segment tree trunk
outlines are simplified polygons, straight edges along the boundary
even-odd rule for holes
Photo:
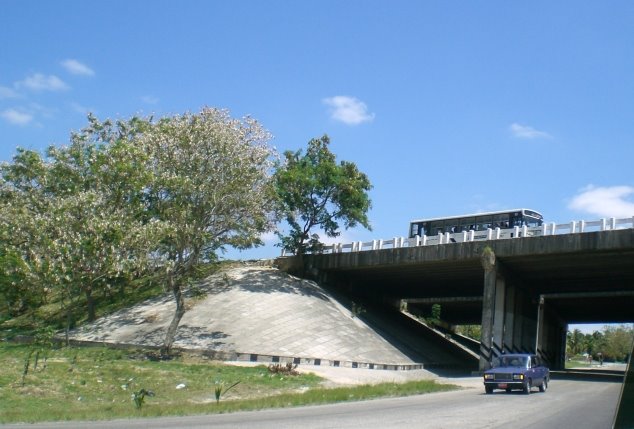
[[[67,308],[66,313],[66,321],[65,334],[65,338],[66,346],[68,347],[70,343],[69,342],[69,332],[71,328],[72,318],[71,312],[70,308]]]
[[[90,322],[94,321],[96,317],[95,312],[95,304],[94,299],[92,295],[92,289],[90,288],[85,289],[86,303],[87,303],[88,321]]]
[[[174,278],[171,274],[169,277],[170,289],[171,289],[176,302],[176,309],[171,323],[167,330],[162,351],[164,354],[169,354],[175,338],[176,331],[185,312],[184,298],[183,298],[180,285],[175,282]]]

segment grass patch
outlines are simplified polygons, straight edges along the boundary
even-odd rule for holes
[[[593,365],[586,360],[567,360],[565,363],[565,367],[566,369],[579,368],[589,368]]]
[[[37,368],[32,367],[21,384],[25,360],[31,347],[3,342],[0,346],[0,396],[2,400],[0,411],[0,423],[70,420],[100,420],[118,418],[166,416],[217,413],[360,400],[391,396],[400,396],[450,390],[456,386],[436,384],[432,381],[419,381],[400,384],[390,383],[331,389],[319,387],[322,379],[312,374],[291,375],[271,372],[266,366],[242,367],[184,357],[168,361],[153,361],[142,359],[143,353],[105,348],[64,348],[48,351],[46,364],[41,357]],[[136,406],[132,396],[143,389],[153,392],[154,396],[146,396],[140,409]],[[226,392],[217,404],[214,389],[220,382],[229,386],[240,382]]]

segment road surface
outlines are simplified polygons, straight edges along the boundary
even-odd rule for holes
[[[535,388],[529,396],[518,392],[506,393],[501,391],[487,396],[477,380],[470,387],[462,390],[401,398],[393,398],[319,406],[303,407],[217,415],[109,421],[105,422],[72,422],[50,423],[26,426],[40,429],[77,428],[89,427],[93,429],[112,428],[211,428],[218,429],[232,428],[287,429],[302,427],[302,429],[347,428],[367,429],[372,428],[510,428],[604,429],[611,427],[621,387],[621,383],[592,381],[564,380],[553,380],[546,393],[540,393]],[[7,425],[6,428],[25,427],[25,425]]]

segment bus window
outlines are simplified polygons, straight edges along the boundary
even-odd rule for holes
[[[412,223],[410,227],[409,237],[413,237],[417,235],[418,235],[419,228],[419,224],[413,223]]]
[[[476,222],[475,221],[475,217],[465,217],[467,218],[462,218],[461,221],[462,229],[465,231],[475,230],[475,226]]]
[[[523,218],[522,217],[521,213],[513,213],[510,218],[510,227],[522,227]]]
[[[504,229],[509,228],[509,216],[506,212],[505,214],[498,214],[493,216],[493,228],[499,228]]]
[[[429,235],[436,235],[440,233],[444,233],[444,222],[442,221],[432,221],[434,222],[430,222],[429,231]]]
[[[421,232],[421,236],[424,235],[429,235],[430,233],[430,227],[429,222],[424,222],[422,225]]]
[[[487,229],[492,227],[492,220],[493,222],[492,216],[488,215],[490,216],[480,216],[476,217],[477,229],[479,231],[487,230]]]
[[[537,227],[542,225],[542,221],[531,217],[524,217],[524,223],[529,227]]]

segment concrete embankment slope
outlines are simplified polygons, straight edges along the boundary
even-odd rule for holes
[[[389,343],[329,296],[326,292],[314,283],[296,278],[272,268],[243,266],[215,274],[187,293],[186,305],[187,309],[178,329],[174,347],[212,352],[227,359],[245,359],[264,361],[280,357],[282,361],[293,358],[304,363],[319,363],[323,365],[353,366],[376,368],[395,366],[405,369],[416,367],[417,363]],[[171,295],[165,295],[103,318],[70,333],[73,340],[151,346],[160,346],[175,309]]]

